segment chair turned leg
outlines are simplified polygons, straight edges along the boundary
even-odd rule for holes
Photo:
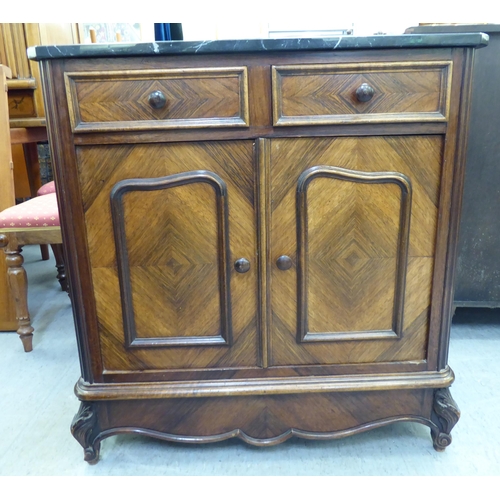
[[[18,324],[18,328],[17,332],[21,339],[25,352],[32,352],[32,347],[33,329],[28,311],[27,286],[28,285],[26,272],[22,265],[24,260],[21,254],[21,250],[14,237],[10,242],[6,235],[0,235],[0,247],[4,247],[4,251],[6,255],[7,273],[11,292],[15,302],[16,313],[16,317]]]
[[[63,253],[62,244],[51,244],[52,250],[54,254],[56,262],[56,267],[58,272],[57,277],[61,287],[62,291],[67,291],[67,282],[65,270],[65,266]]]

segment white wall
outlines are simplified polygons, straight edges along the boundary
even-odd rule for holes
[[[194,10],[191,15],[184,15],[182,20],[184,40],[261,38],[267,37],[269,26],[277,25],[288,26],[292,29],[315,30],[335,29],[354,26],[354,35],[370,35],[380,32],[390,34],[401,34],[409,27],[424,23],[450,23],[469,24],[492,23],[500,24],[500,0],[483,0],[476,2],[469,0],[348,0],[337,1],[333,0],[297,2],[290,0],[288,2],[258,1],[245,2],[241,0],[233,0],[230,4],[232,8],[220,8],[208,0],[205,4],[213,7],[210,12]]]

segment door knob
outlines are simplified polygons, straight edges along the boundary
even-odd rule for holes
[[[282,255],[277,259],[276,264],[279,269],[283,271],[290,269],[292,266],[292,259],[286,255]]]
[[[239,258],[241,259],[236,260],[234,264],[235,270],[239,273],[246,273],[250,268],[250,263],[247,259],[243,258]]]
[[[372,98],[374,94],[374,90],[369,84],[365,83],[364,83],[360,85],[360,86],[356,91],[356,96],[359,102],[366,102],[372,99]]]
[[[158,90],[151,93],[148,98],[148,101],[152,108],[156,109],[160,109],[166,106],[166,99],[165,95],[160,91]]]

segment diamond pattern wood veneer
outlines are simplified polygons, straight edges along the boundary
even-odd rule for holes
[[[103,361],[107,370],[133,370],[166,368],[244,367],[257,365],[257,306],[256,221],[254,209],[254,182],[252,142],[150,145],[132,147],[124,146],[79,149],[80,175],[100,332],[103,348]],[[223,347],[199,347],[197,357],[192,354],[194,347],[157,349],[126,349],[123,343],[123,324],[110,208],[109,193],[115,184],[124,179],[161,177],[200,167],[218,174],[228,185],[230,250],[232,256],[245,256],[251,260],[251,270],[243,275],[236,274],[232,266],[231,297],[233,344],[230,350]],[[125,214],[127,241],[131,270],[131,282],[138,336],[152,337],[217,335],[221,333],[218,270],[217,257],[219,253],[215,217],[215,199],[213,189],[207,185],[191,184],[187,186],[149,193],[133,192],[125,195]]]
[[[283,273],[273,266],[271,276],[271,306],[272,312],[271,343],[272,365],[381,362],[395,359],[403,361],[426,359],[425,346],[429,328],[429,313],[434,253],[437,223],[442,154],[442,140],[438,137],[403,137],[397,138],[369,137],[357,138],[274,140],[271,152],[271,262],[282,254],[297,255],[295,204],[296,179],[307,168],[317,165],[329,165],[370,172],[393,171],[403,173],[413,180],[413,207],[410,226],[410,241],[402,340],[369,340],[369,350],[365,342],[347,341],[314,345],[295,342],[297,311],[296,272]],[[393,308],[397,239],[399,224],[399,189],[393,185],[364,185],[328,179],[312,181],[308,196],[308,254],[309,269],[307,280],[309,323],[311,332],[335,332],[386,329],[390,330]]]

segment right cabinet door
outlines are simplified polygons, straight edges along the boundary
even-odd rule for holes
[[[271,208],[269,218],[270,308],[269,366],[348,364],[424,360],[427,356],[433,269],[438,215],[443,140],[441,136],[389,136],[383,137],[278,139],[271,141],[269,161],[269,184]]]

